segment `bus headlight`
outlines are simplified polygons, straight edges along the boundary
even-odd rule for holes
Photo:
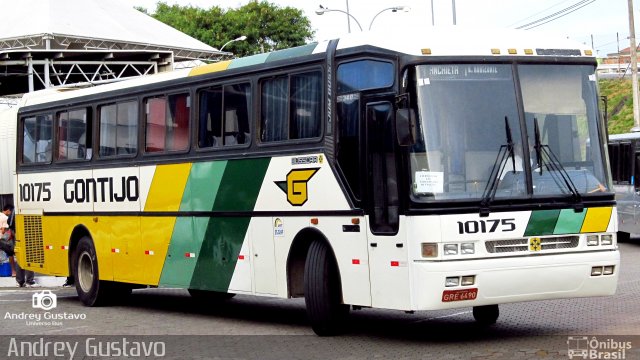
[[[599,244],[598,235],[588,235],[587,238],[587,246],[596,246]]]
[[[475,281],[475,277],[474,275],[471,275],[467,276],[462,276],[461,279],[461,285],[464,286],[469,286],[474,285]]]
[[[475,247],[474,243],[462,243],[461,246],[461,254],[465,255],[466,254],[474,254],[475,252]]]
[[[458,253],[458,244],[444,244],[444,255],[457,255]]]
[[[445,281],[445,287],[453,287],[458,286],[460,281],[460,277],[447,277]]]
[[[606,235],[601,235],[600,245],[612,245],[612,242],[613,238],[611,234],[604,234]]]

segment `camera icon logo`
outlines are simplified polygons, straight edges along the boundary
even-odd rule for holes
[[[46,311],[53,309],[57,306],[57,295],[53,293],[49,290],[42,290],[41,292],[37,292],[32,295],[32,308],[38,308],[42,309]]]

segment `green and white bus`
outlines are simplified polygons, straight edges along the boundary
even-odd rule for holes
[[[483,324],[497,321],[499,304],[536,300],[612,295],[616,289],[620,263],[616,237],[617,219],[607,154],[604,123],[598,109],[596,61],[591,50],[567,40],[557,41],[522,32],[451,28],[414,36],[362,33],[291,49],[220,62],[195,68],[77,90],[52,90],[24,95],[17,113],[17,146],[15,188],[18,260],[28,269],[47,274],[74,277],[81,302],[92,307],[139,286],[185,288],[194,296],[211,300],[228,298],[236,294],[305,299],[310,324],[318,335],[337,334],[351,306],[417,311],[472,307],[475,319]]]

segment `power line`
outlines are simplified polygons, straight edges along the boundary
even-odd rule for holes
[[[520,29],[529,30],[534,28],[548,23],[563,17],[584,7],[596,1],[597,0],[582,0],[554,13],[546,16],[539,19],[520,26],[515,29]]]
[[[519,20],[507,26],[507,27],[511,27],[516,25],[517,24],[532,18],[549,10],[569,1],[572,1],[570,0],[564,0],[562,1],[542,10],[531,15],[525,18]]]
[[[524,30],[529,30],[548,23],[563,17],[584,7],[596,1],[594,0],[591,1],[583,5],[572,10],[554,18],[542,23],[527,28]]]
[[[595,46],[593,47],[597,49],[605,47],[609,45],[618,43],[617,39],[616,41],[612,41],[607,43],[601,44],[596,45],[598,46]],[[627,38],[626,36],[622,38]]]
[[[563,16],[576,10],[586,5],[595,1],[596,0],[582,0],[563,9],[551,14],[536,20],[520,26],[516,29],[520,29],[527,28],[524,30],[528,30],[530,28],[536,27]]]

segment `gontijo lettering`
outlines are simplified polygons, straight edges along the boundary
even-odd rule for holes
[[[139,197],[139,179],[135,176],[131,176],[125,177],[123,176],[118,179],[111,177],[106,177],[82,179],[69,179],[64,182],[64,199],[66,203],[103,202],[114,202],[137,201]]]
[[[123,176],[118,178],[110,177],[105,177],[78,179],[68,179],[63,182],[63,198],[66,203],[78,203],[101,202],[105,203],[114,202],[130,202],[137,201],[140,195],[139,184],[139,180],[137,176]],[[37,202],[41,201],[48,202],[52,200],[52,182],[43,182],[41,183],[26,183],[18,185],[19,191],[19,197],[21,202]]]

